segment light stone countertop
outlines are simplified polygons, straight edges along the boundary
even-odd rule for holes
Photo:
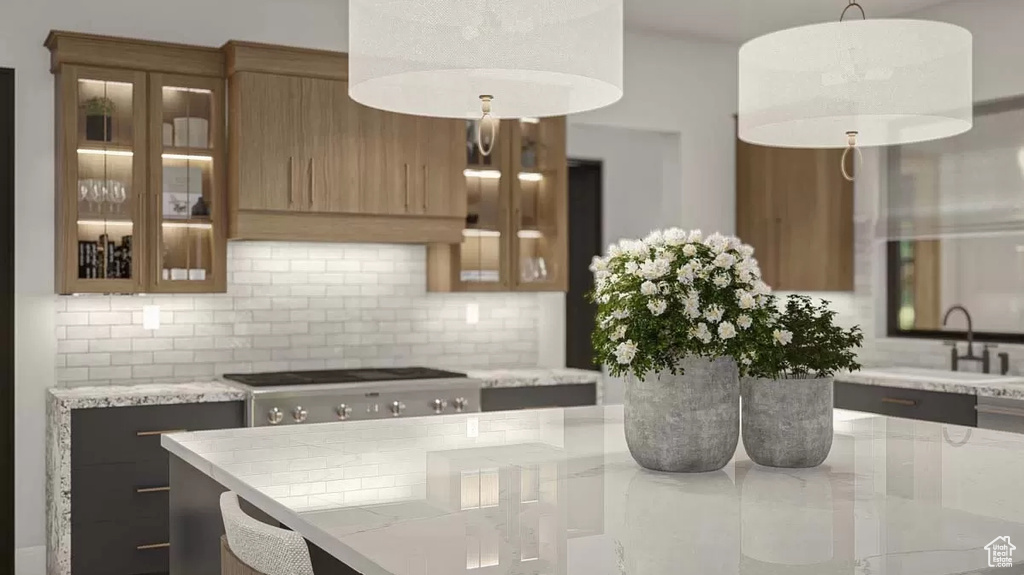
[[[245,400],[247,392],[217,381],[187,383],[143,384],[128,386],[98,386],[49,389],[47,394],[46,451],[46,497],[48,540],[47,545],[47,562],[49,575],[66,575],[70,574],[71,517],[71,410],[79,409],[218,402]]]
[[[838,373],[834,378],[838,382],[951,393],[1024,400],[1024,377],[1008,376],[969,372],[956,372],[941,370],[907,367],[889,367],[885,368],[867,368],[857,372]]]
[[[705,575],[764,575],[782,573],[826,575],[945,575],[988,572],[986,544],[1006,535],[1019,546],[1024,539],[1024,499],[1019,496],[1020,477],[1024,477],[1024,435],[840,411],[835,411],[835,434],[831,455],[820,468],[778,471],[753,465],[741,448],[723,471],[703,474],[667,474],[644,471],[631,459],[623,437],[623,410],[621,406],[447,415],[427,420],[400,419],[163,435],[162,443],[168,450],[364,575],[472,574],[485,565],[489,573],[583,575],[698,573]]]

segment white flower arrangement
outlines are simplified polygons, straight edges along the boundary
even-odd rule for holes
[[[609,247],[607,256],[594,258],[591,268],[595,275],[595,289],[590,296],[598,305],[598,325],[593,338],[598,360],[607,365],[614,375],[632,373],[641,376],[650,371],[676,370],[680,358],[690,355],[712,358],[728,356],[740,359],[748,356],[758,346],[753,335],[771,319],[771,290],[762,280],[753,249],[734,237],[713,234],[705,238],[699,230],[689,231],[674,228],[650,233],[644,240],[625,240]]]

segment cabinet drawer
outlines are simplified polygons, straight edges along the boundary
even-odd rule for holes
[[[978,415],[978,428],[989,429],[1018,433],[1024,433],[1024,400],[982,397],[978,399],[977,409]]]
[[[972,395],[947,393],[836,382],[834,389],[834,407],[839,408],[867,412],[896,417],[975,427],[977,425],[976,396]]]
[[[481,391],[481,411],[504,411],[525,409],[584,406],[596,404],[596,382],[586,384],[570,384],[546,386],[502,388],[486,388]]]
[[[132,575],[169,572],[169,523],[167,517],[136,520],[132,522],[107,521],[76,525],[72,530],[71,561],[71,572],[75,575]]]
[[[122,463],[152,460],[166,460],[167,454],[160,446],[160,432],[189,430],[189,431],[238,427],[243,425],[243,404],[239,401],[231,402],[87,409],[72,410],[71,420],[72,470],[84,465],[107,463]]]
[[[167,517],[168,509],[168,461],[164,459],[130,463],[87,465],[76,469],[72,479],[72,525],[111,520],[130,521],[134,518]]]

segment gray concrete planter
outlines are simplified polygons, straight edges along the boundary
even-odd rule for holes
[[[829,454],[833,438],[833,378],[776,380],[744,377],[741,382],[743,423],[742,430],[744,448],[751,460],[763,466],[789,468],[804,468],[819,466]]]
[[[671,472],[707,472],[722,469],[734,457],[739,437],[739,385],[737,364],[730,358],[709,359],[689,357],[679,362],[684,374],[674,375],[670,372],[650,373],[644,378],[630,377],[626,385],[624,405],[626,441],[633,458],[642,466],[651,470]]]

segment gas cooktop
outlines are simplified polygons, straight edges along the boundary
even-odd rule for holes
[[[259,373],[251,374],[223,374],[225,379],[252,387],[354,383],[381,381],[396,381],[457,378],[465,378],[466,374],[422,367],[409,367],[405,368],[371,368]]]

